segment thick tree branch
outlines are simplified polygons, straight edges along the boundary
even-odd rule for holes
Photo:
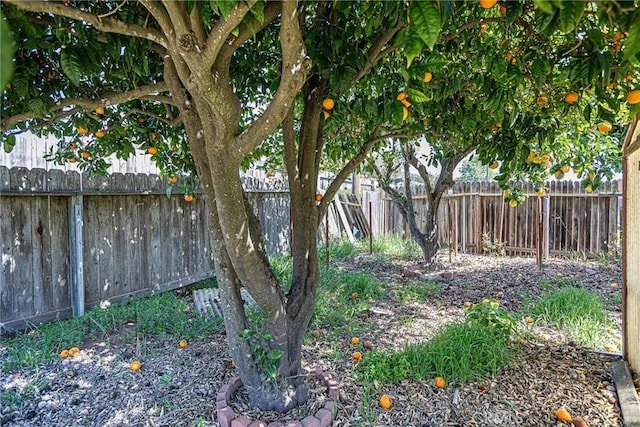
[[[280,32],[280,36],[282,47],[282,77],[278,88],[271,101],[262,115],[242,134],[238,138],[240,143],[235,154],[244,158],[278,126],[289,112],[296,95],[304,83],[311,67],[311,61],[306,55],[304,43],[298,22],[297,13],[297,1],[284,1],[282,5],[282,22]]]
[[[167,41],[162,32],[155,29],[146,27],[131,23],[126,23],[112,17],[101,17],[63,4],[46,1],[33,1],[3,0],[4,3],[11,4],[20,9],[31,12],[53,14],[88,23],[98,30],[105,32],[113,33],[150,40],[167,48]]]
[[[220,51],[235,28],[239,26],[247,13],[257,0],[252,0],[247,3],[239,3],[227,17],[219,19],[215,26],[211,30],[207,39],[202,56],[202,61],[210,67],[214,64]]]
[[[387,47],[387,45],[391,40],[404,25],[401,21],[396,26],[383,34],[372,44],[367,53],[368,60],[364,66],[356,76],[355,81],[358,81],[368,74],[375,65],[387,54],[395,50],[395,47]]]
[[[46,123],[50,123],[55,120],[66,117],[73,114],[78,111],[70,112],[65,108],[78,107],[86,111],[92,111],[99,107],[103,107],[111,105],[115,105],[136,99],[141,99],[150,100],[167,103],[171,103],[171,98],[158,95],[167,91],[167,86],[163,83],[160,84],[142,86],[129,91],[118,93],[113,93],[101,96],[100,99],[92,99],[70,98],[64,99],[58,102],[50,109],[49,113],[54,113],[52,116],[44,118],[33,112],[26,112],[2,119],[0,123],[0,132],[4,132],[12,129],[19,124],[31,120],[41,120]]]
[[[324,214],[328,208],[329,201],[335,196],[344,182],[355,170],[360,163],[365,160],[370,150],[376,143],[387,139],[396,138],[406,138],[408,135],[396,133],[389,133],[381,135],[377,135],[380,130],[381,125],[378,125],[371,133],[368,139],[363,143],[358,152],[358,153],[347,162],[338,173],[326,190],[323,199],[318,208],[320,212],[318,216],[320,222]]]

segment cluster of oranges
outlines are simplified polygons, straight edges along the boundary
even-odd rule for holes
[[[404,92],[400,92],[397,96],[396,99],[402,103],[403,107],[403,115],[402,119],[403,121],[407,119],[408,115],[409,114],[408,109],[411,105],[408,100],[409,95],[408,92],[402,91]]]
[[[331,115],[330,111],[334,108],[335,104],[335,103],[332,98],[327,97],[323,100],[322,104],[324,117],[326,119],[328,119]]]
[[[371,350],[373,347],[373,343],[366,341],[360,346],[361,340],[357,337],[351,337],[351,344],[356,348],[352,355],[352,361],[353,365],[357,365],[363,357],[363,353],[359,350]]]
[[[68,357],[74,357],[79,354],[80,350],[78,347],[73,347],[71,348],[62,350],[59,355],[61,359],[65,359]]]

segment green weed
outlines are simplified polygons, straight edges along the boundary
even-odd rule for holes
[[[484,326],[476,323],[450,323],[443,326],[438,334],[431,340],[425,343],[408,345],[400,352],[378,351],[370,352],[358,365],[357,374],[360,379],[367,382],[378,381],[388,383],[396,383],[404,379],[418,380],[430,377],[441,376],[449,382],[465,383],[478,380],[495,374],[512,360],[512,350],[508,342]]]
[[[544,294],[539,301],[529,307],[530,312],[541,322],[557,328],[578,343],[592,348],[601,347],[606,342],[607,332],[612,324],[607,314],[604,301],[600,295],[583,288],[571,287]]]
[[[2,340],[2,344],[7,350],[7,357],[3,359],[1,368],[5,373],[24,368],[33,368],[56,357],[63,348],[80,347],[85,339],[99,337],[106,338],[112,333],[121,329],[122,325],[129,324],[133,325],[120,338],[126,341],[134,342],[140,334],[149,334],[168,335],[187,340],[206,337],[212,333],[220,333],[223,329],[222,319],[209,319],[195,315],[186,301],[170,291],[150,297],[134,299],[104,308],[95,307],[81,317],[44,324],[24,333]]]

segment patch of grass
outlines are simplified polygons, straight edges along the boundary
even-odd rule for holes
[[[529,311],[540,321],[556,328],[565,333],[573,340],[580,344],[594,348],[603,346],[607,337],[607,332],[612,325],[611,321],[608,317],[605,304],[601,296],[585,288],[571,287],[544,294],[538,301],[529,307]]]
[[[398,258],[404,261],[409,261],[413,260],[418,261],[422,261],[422,253],[418,245],[410,238],[405,238],[399,235],[391,234],[375,238],[372,246],[373,254],[372,259],[382,260],[388,262]],[[369,239],[363,239],[357,240],[353,243],[349,242],[348,239],[330,241],[330,258],[341,260],[347,259],[361,253],[369,253]],[[320,250],[319,255],[324,261],[324,250]]]
[[[541,278],[539,281],[539,285],[542,290],[547,291],[564,288],[573,287],[577,287],[580,285],[573,279],[559,277],[549,279],[547,278]]]
[[[290,286],[293,269],[293,262],[291,256],[284,255],[282,256],[274,256],[269,258],[271,266],[275,276],[278,281],[282,286],[286,292],[289,290]]]
[[[0,405],[6,408],[20,409],[20,408],[24,402],[34,399],[47,384],[42,381],[28,381],[23,384],[17,385],[4,390],[0,390]]]
[[[442,288],[442,284],[434,281],[425,281],[413,280],[399,290],[399,299],[404,304],[411,303],[424,302],[428,297],[432,297],[438,294]]]
[[[380,351],[374,350],[361,360],[356,371],[359,378],[367,382],[378,381],[388,383],[396,383],[404,379],[418,380],[429,377],[441,376],[449,382],[465,383],[479,380],[488,376],[497,374],[502,367],[510,363],[512,356],[512,349],[507,341],[488,328],[479,324],[465,323],[450,323],[443,326],[437,335],[431,340],[425,343],[408,345],[400,352]]]
[[[354,324],[354,318],[360,314],[367,311],[375,299],[382,298],[385,294],[381,282],[375,279],[371,273],[349,273],[330,268],[322,270],[314,313],[311,322],[311,328],[319,328],[329,326],[336,328]]]
[[[170,291],[150,297],[135,299],[103,308],[95,307],[81,317],[44,324],[29,331],[1,341],[2,345],[6,347],[8,356],[3,359],[1,368],[5,373],[24,368],[33,368],[58,356],[62,349],[73,347],[81,347],[84,339],[105,336],[120,329],[121,325],[132,324],[132,328],[122,338],[132,340],[136,334],[164,334],[187,340],[206,337],[212,333],[223,331],[222,319],[210,319],[198,316],[191,312],[191,308],[188,303]]]

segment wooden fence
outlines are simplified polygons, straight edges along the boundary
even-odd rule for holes
[[[122,300],[128,297],[174,289],[214,275],[214,270],[206,218],[206,207],[201,198],[196,197],[192,203],[185,202],[180,194],[165,196],[166,183],[154,175],[113,174],[107,178],[97,177],[88,179],[77,173],[49,170],[0,167],[0,238],[1,250],[0,287],[0,331],[5,332],[50,320],[83,313],[84,307]],[[269,253],[289,252],[289,193],[264,190],[250,192],[249,196],[264,227]]]
[[[529,185],[523,189],[530,197],[520,206],[513,208],[504,202],[502,192],[496,183],[458,183],[443,198],[438,210],[439,238],[442,245],[448,244],[465,253],[481,253],[491,246],[500,245],[508,254],[527,255],[535,254],[537,240],[546,238],[549,252],[575,251],[594,252],[616,252],[619,247],[621,195],[617,182],[607,183],[596,192],[587,193],[578,182],[564,181],[552,181],[547,183],[549,190],[540,202]],[[368,219],[371,212],[373,236],[388,233],[409,234],[408,228],[400,213],[389,198],[380,192],[365,192],[363,198],[363,208]],[[415,206],[419,223],[425,212],[425,201],[424,190],[414,190]],[[535,226],[539,208],[542,219],[542,228]]]
[[[153,175],[113,174],[108,177],[87,178],[75,172],[0,167],[0,333],[33,324],[82,313],[85,308],[134,296],[174,289],[214,275],[206,221],[206,206],[198,196],[193,203],[186,203],[180,194],[165,196],[166,182]],[[534,195],[515,209],[504,203],[502,193],[495,183],[457,184],[443,199],[439,209],[439,236],[441,243],[466,253],[481,253],[491,245],[499,244],[510,254],[535,254],[537,242],[546,236],[549,251],[611,252],[618,249],[620,196],[615,182],[590,195],[573,182],[549,182],[549,192],[540,203]],[[361,212],[355,197],[337,197],[332,206],[327,224],[333,235],[343,233],[366,238],[370,224],[373,237],[389,233],[408,234],[406,224],[387,196],[380,192],[364,192]],[[249,192],[249,197],[262,224],[268,251],[273,254],[289,252],[290,206],[288,192],[263,188]],[[418,219],[424,217],[425,195],[415,192]],[[255,179],[248,177],[244,185],[256,189]],[[544,219],[542,228],[535,225],[540,213]]]

